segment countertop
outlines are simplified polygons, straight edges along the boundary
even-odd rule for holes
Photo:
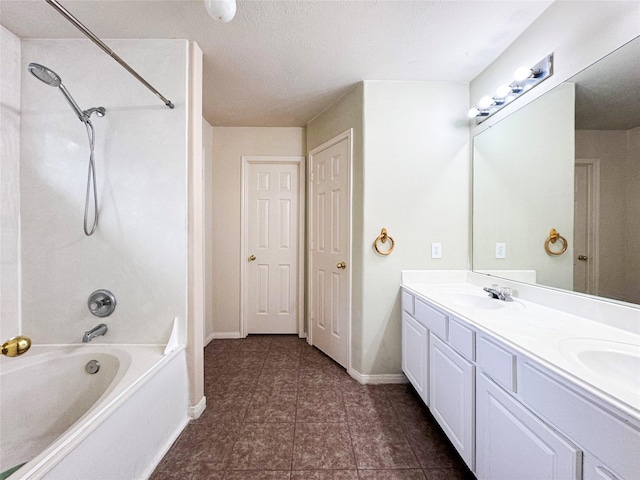
[[[463,305],[453,300],[452,293],[458,292],[462,294],[482,297],[487,295],[480,286],[469,283],[416,283],[408,282],[401,284],[404,288],[462,319],[478,330],[488,333],[515,350],[524,354],[559,375],[576,384],[608,404],[613,406],[640,422],[640,362],[635,362],[632,356],[618,355],[614,352],[627,352],[640,358],[640,335],[577,315],[558,310],[538,303],[515,297],[513,302],[494,301],[499,306],[491,309]],[[620,364],[609,365],[631,380],[623,383],[610,380],[610,376],[595,371],[584,365],[576,355],[586,347],[613,352],[611,360]]]

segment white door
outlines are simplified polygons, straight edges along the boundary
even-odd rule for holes
[[[574,257],[573,261],[574,273],[574,290],[581,293],[597,294],[598,260],[596,248],[598,231],[597,222],[597,209],[599,166],[597,160],[577,160],[575,167],[574,200]]]
[[[350,215],[351,203],[350,180],[351,156],[351,136],[348,132],[313,150],[310,154],[311,171],[310,218],[309,222],[310,250],[309,286],[310,290],[310,342],[344,367],[348,369],[350,313]]]
[[[402,367],[403,371],[420,396],[428,406],[429,404],[427,377],[429,357],[428,355],[429,339],[429,333],[427,329],[405,312],[402,312]]]
[[[246,296],[245,307],[246,333],[274,334],[279,333],[298,333],[299,271],[299,194],[300,168],[299,164],[279,162],[271,163],[249,162],[245,174],[246,195],[245,216],[247,241],[244,250],[246,257],[245,277],[246,285],[243,290]]]

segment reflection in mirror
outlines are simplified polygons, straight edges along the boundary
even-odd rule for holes
[[[640,76],[637,71],[640,60],[640,36],[566,82],[525,106],[474,138],[473,167],[473,269],[478,272],[640,304],[640,101]],[[552,228],[566,239],[567,249],[563,254],[555,255],[563,246],[562,241],[548,243],[551,254],[544,249]]]

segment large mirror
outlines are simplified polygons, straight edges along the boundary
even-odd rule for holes
[[[476,136],[473,147],[473,232],[472,263],[474,271],[516,280],[585,293],[640,305],[640,72],[640,36],[575,76]]]

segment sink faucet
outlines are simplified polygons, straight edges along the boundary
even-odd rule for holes
[[[507,302],[512,302],[513,300],[511,296],[511,289],[508,287],[500,287],[496,284],[494,284],[490,287],[485,287],[482,289],[490,294],[488,295],[492,298],[501,300]]]
[[[90,342],[94,338],[97,336],[105,335],[108,329],[107,324],[100,324],[86,332],[85,331],[82,341],[84,343]]]

